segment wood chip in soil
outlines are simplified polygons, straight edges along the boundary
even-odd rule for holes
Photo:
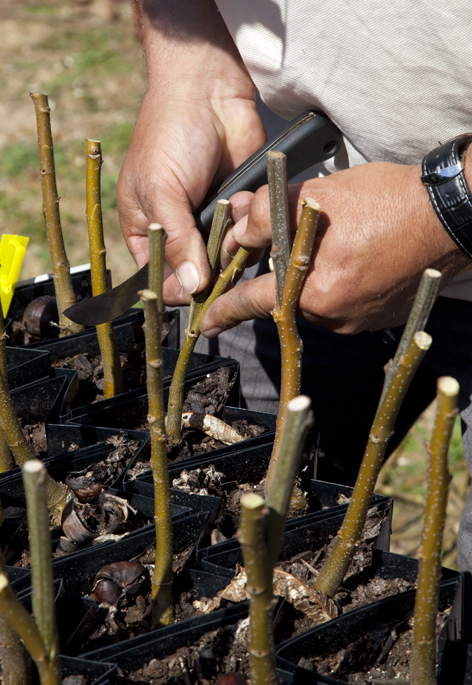
[[[341,586],[332,599],[338,608],[339,613],[344,613],[377,600],[414,588],[416,583],[400,578],[385,579],[377,576],[372,553],[373,545],[385,518],[385,514],[376,507],[372,507],[369,511],[363,535],[363,541],[358,547]],[[333,536],[329,543],[315,553],[309,550],[297,554],[289,560],[277,563],[277,567],[291,574],[310,588],[312,588],[316,578],[335,543],[336,536]],[[286,620],[282,621],[277,630],[277,641],[288,639],[318,624],[314,620],[302,612],[287,606]]]
[[[211,522],[211,526],[207,531],[207,537],[202,541],[202,545],[213,545],[235,536],[239,527],[240,515],[240,500],[242,495],[249,492],[264,495],[265,485],[265,477],[255,483],[251,482],[239,484],[236,480],[232,479],[223,472],[216,469],[214,465],[190,470],[182,470],[180,476],[172,481],[172,488],[198,495],[210,495],[220,497],[222,501],[217,517]],[[308,510],[308,501],[298,482],[292,495],[291,504],[288,515],[289,519],[305,514]]]

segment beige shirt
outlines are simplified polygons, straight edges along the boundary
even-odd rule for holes
[[[345,135],[346,148],[335,159],[335,169],[366,162],[383,161],[405,164],[418,164],[426,152],[457,135],[472,130],[472,2],[467,0],[392,0],[388,3],[371,0],[215,0],[265,104],[286,119],[290,119],[308,109],[322,109]],[[450,297],[472,300],[472,271],[461,273],[441,294]]]

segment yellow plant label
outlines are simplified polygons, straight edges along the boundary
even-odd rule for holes
[[[18,281],[22,264],[29,238],[22,236],[3,234],[0,243],[0,292],[3,316],[6,317],[12,300],[16,284]]]

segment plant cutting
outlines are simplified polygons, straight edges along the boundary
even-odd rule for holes
[[[59,197],[57,192],[50,118],[50,110],[47,96],[39,93],[31,93],[35,108],[40,162],[40,173],[43,201],[43,207],[56,294],[59,319],[60,337],[81,331],[83,327],[64,316],[63,311],[75,303],[75,296],[71,281],[69,263],[67,259],[62,232],[59,208]]]
[[[229,224],[229,202],[225,200],[218,200],[216,207],[207,248],[207,253],[211,271],[211,279],[209,285],[202,293],[192,299],[188,324],[185,337],[176,367],[169,393],[167,427],[167,433],[175,444],[181,441],[182,414],[184,383],[191,355],[200,334],[200,323],[206,310],[215,299],[224,292],[230,283],[234,281],[243,270],[250,251],[241,247],[238,251],[228,267],[218,276],[217,282],[213,285],[214,277],[216,273],[222,241],[226,230]]]
[[[245,494],[241,499],[242,514],[239,538],[242,549],[247,577],[247,590],[250,600],[250,627],[249,652],[251,671],[251,683],[255,685],[270,684],[274,685],[278,683],[275,661],[275,652],[272,628],[273,594],[272,586],[273,578],[273,568],[279,552],[282,533],[306,435],[313,421],[310,411],[310,400],[305,395],[288,401],[286,419],[282,436],[278,463],[274,473],[273,484],[266,501],[258,494]]]
[[[92,293],[95,297],[107,291],[106,264],[106,250],[103,237],[100,182],[101,176],[102,157],[100,141],[86,140],[86,214],[89,237]],[[123,391],[123,378],[120,357],[112,323],[108,322],[97,326],[97,333],[103,365],[106,398],[112,397]]]
[[[452,377],[441,377],[437,384],[437,413],[429,450],[428,490],[426,504],[425,519],[419,552],[418,584],[415,605],[410,676],[410,685],[437,685],[436,674],[436,619],[441,573],[441,553],[444,524],[446,512],[448,484],[450,479],[447,460],[449,444],[458,410],[459,383]]]
[[[290,250],[290,235],[288,215],[287,166],[286,156],[282,153],[272,151],[267,154],[267,170],[271,210],[272,240],[271,261],[275,279],[276,305],[272,313],[278,331],[282,356],[281,394],[273,452],[267,475],[266,494],[270,493],[271,485],[279,454],[288,402],[300,394],[301,372],[302,342],[298,334],[295,312],[301,290],[310,262],[319,215],[319,205],[309,197],[302,202],[302,212],[292,248]]]
[[[394,424],[404,397],[418,367],[432,342],[431,336],[420,330],[425,324],[437,294],[441,274],[435,270],[427,269],[424,274],[410,316],[399,344],[399,349],[393,361],[387,365],[385,372],[385,380],[379,405],[370,431],[366,449],[346,516],[333,549],[314,585],[315,589],[331,597],[335,594],[343,579],[361,534],[368,506],[387,447],[394,430]]]
[[[388,443],[393,431],[394,422],[404,397],[416,370],[431,344],[431,337],[422,331],[414,335],[413,341],[401,362],[384,399],[377,412],[370,432],[367,446],[351,500],[342,526],[339,532],[336,543],[326,563],[315,582],[315,589],[332,597],[341,583],[344,577],[360,538],[370,500]]]
[[[3,557],[1,563],[2,569],[0,573],[0,605],[2,612],[25,645],[37,666],[41,685],[60,685],[58,635],[54,610],[54,595],[51,556],[51,545],[49,533],[49,516],[46,489],[47,475],[43,464],[37,460],[32,460],[25,463],[23,469],[28,508],[28,521],[33,569],[32,575],[34,620],[12,591],[6,574]],[[25,674],[23,663],[21,664],[23,678]]]
[[[160,623],[166,625],[173,622],[172,559],[173,549],[170,504],[171,500],[167,461],[165,415],[162,380],[162,341],[161,331],[163,306],[162,302],[164,263],[164,248],[166,237],[163,228],[154,224],[148,229],[151,270],[150,279],[156,290],[145,290],[140,292],[145,312],[146,361],[149,410],[148,418],[150,426],[151,442],[151,467],[153,475],[154,489],[156,535],[156,555],[154,572],[152,582],[152,607],[153,625]]]
[[[441,569],[440,560],[442,535],[449,479],[447,468],[447,452],[457,410],[458,383],[454,379],[448,377],[437,380],[437,412],[431,441],[425,519],[418,561],[405,559],[416,565],[416,598],[413,592],[405,592],[357,610],[291,639],[281,645],[279,652],[279,664],[292,672],[297,668],[302,682],[305,676],[314,679],[313,669],[328,677],[328,683],[361,682],[378,684],[397,683],[401,685],[436,685],[436,629],[438,608],[442,611],[451,605],[461,580],[460,575],[451,578],[452,571]],[[464,682],[446,671],[441,671],[440,682]],[[460,635],[460,620],[456,630]],[[408,640],[407,630],[412,626]]]
[[[165,230],[159,225],[153,224],[148,228],[150,259],[149,279],[156,291],[148,289],[140,292],[145,312],[145,326],[148,402],[148,420],[150,425],[151,445],[151,468],[153,473],[156,529],[156,555],[152,586],[153,625],[160,623],[167,625],[173,622],[172,560],[172,529],[170,509],[171,498],[167,462],[166,429],[162,377],[162,356],[161,331],[163,307],[162,301],[164,261]],[[226,223],[228,210],[225,206],[224,219],[218,225]],[[188,356],[185,361],[185,369],[188,364]],[[182,421],[180,408],[179,423]],[[222,235],[218,240],[221,244]],[[170,416],[166,421],[169,425]]]

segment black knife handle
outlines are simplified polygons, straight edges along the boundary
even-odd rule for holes
[[[197,227],[206,229],[210,228],[217,201],[221,199],[228,199],[235,193],[243,190],[254,191],[267,182],[266,161],[266,152],[273,150],[284,153],[287,157],[287,174],[290,179],[314,165],[326,161],[337,153],[342,143],[342,136],[340,131],[327,117],[320,113],[308,111],[292,121],[281,131],[242,164],[229,176],[225,180],[217,190],[205,198],[200,208],[195,214]]]

